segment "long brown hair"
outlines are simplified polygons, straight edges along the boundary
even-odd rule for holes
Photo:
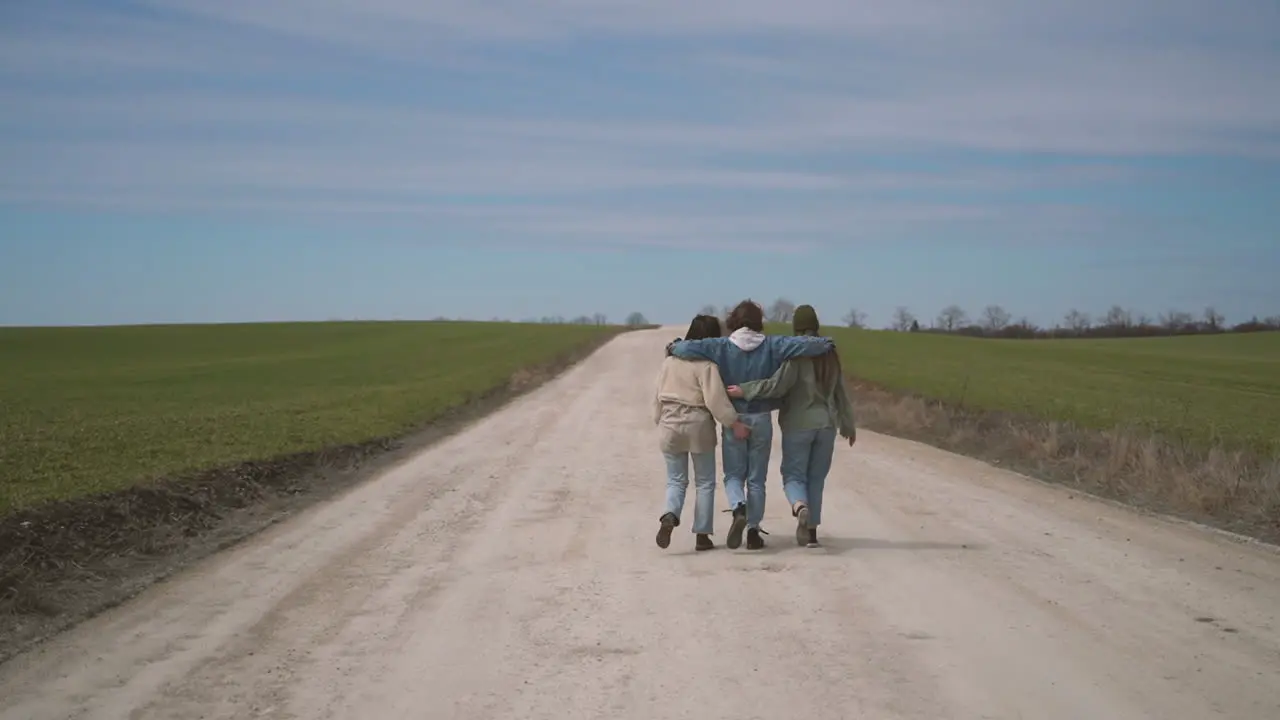
[[[843,380],[842,366],[838,351],[833,347],[831,351],[826,354],[812,358],[817,383],[824,395],[829,395],[834,392],[837,384]]]
[[[694,317],[685,336],[684,340],[693,340],[709,338],[717,338],[722,336],[722,332],[720,320],[715,316],[699,314]]]

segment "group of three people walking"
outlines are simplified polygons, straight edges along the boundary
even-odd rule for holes
[[[717,426],[720,422],[725,491],[733,518],[725,543],[730,549],[740,548],[745,530],[748,550],[764,548],[761,525],[765,512],[766,478],[773,437],[772,412],[778,410],[783,435],[781,471],[784,491],[796,520],[796,542],[801,545],[819,547],[817,529],[821,521],[823,491],[838,434],[852,446],[856,440],[853,409],[845,389],[839,356],[831,339],[819,336],[819,321],[812,306],[802,305],[794,311],[793,336],[764,335],[763,308],[748,299],[733,309],[725,320],[729,335],[723,336],[719,319],[705,314],[694,318],[684,338],[670,344],[658,378],[653,404],[653,423],[659,427],[659,443],[667,465],[666,504],[656,539],[659,547],[668,548],[674,528],[680,525],[692,462],[695,488],[694,526],[696,551],[713,550]]]

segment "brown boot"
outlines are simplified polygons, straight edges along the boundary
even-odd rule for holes
[[[732,510],[732,521],[728,532],[726,544],[729,549],[737,549],[742,544],[742,535],[747,523],[746,511],[746,507],[745,503],[741,503]]]
[[[660,527],[656,537],[656,542],[659,547],[665,549],[669,547],[673,529],[680,523],[673,513],[668,512],[661,517],[660,522]]]
[[[708,534],[696,534],[695,551],[707,551],[712,550],[716,547]]]

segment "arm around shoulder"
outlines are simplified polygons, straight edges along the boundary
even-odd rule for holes
[[[723,338],[703,338],[705,339],[679,341],[670,346],[671,354],[677,358],[687,360],[704,360],[717,361],[720,356],[720,349],[727,340]]]
[[[834,343],[830,337],[797,336],[770,336],[770,340],[775,344],[775,350],[783,361],[794,359],[798,357],[814,357],[826,354],[834,348]]]

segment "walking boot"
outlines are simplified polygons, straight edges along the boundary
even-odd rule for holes
[[[761,534],[769,534],[759,528],[750,528],[747,532],[747,550],[757,550],[762,549],[766,546]]]
[[[660,520],[660,526],[656,538],[656,542],[659,547],[665,549],[669,547],[673,530],[677,526],[679,521],[673,513],[668,512],[663,515]]]
[[[816,528],[812,528],[808,530],[807,547],[810,548],[817,548],[821,546],[818,539],[818,533]]]
[[[732,510],[732,522],[726,540],[727,547],[731,549],[736,549],[742,545],[742,536],[747,524],[746,509],[745,503],[741,503]]]
[[[708,534],[697,534],[696,536],[695,551],[705,551],[714,550],[715,545]]]

